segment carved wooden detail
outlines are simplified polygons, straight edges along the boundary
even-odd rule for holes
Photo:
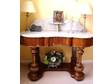
[[[93,38],[73,38],[72,41],[72,46],[77,47],[89,47],[93,45]]]
[[[44,38],[34,38],[22,37],[22,35],[20,40],[21,44],[28,46],[35,46],[33,47],[37,46],[35,47],[44,46]]]
[[[49,46],[60,45],[65,45],[70,46],[71,44],[71,39],[63,37],[52,37],[50,38],[49,39]]]
[[[33,38],[29,37],[30,38],[21,36],[20,39],[20,43],[27,46],[38,46],[36,47],[41,46],[46,46],[61,45],[71,46],[78,47],[88,47],[92,45],[93,45],[93,38],[74,38],[60,37],[49,37],[35,38],[31,37]]]
[[[31,47],[32,57],[32,62],[30,66],[30,72],[28,74],[29,79],[33,81],[35,81],[42,77],[42,72],[40,75],[39,72],[39,65],[40,61],[39,57],[40,57],[39,54],[39,47]],[[36,60],[37,57],[37,61]],[[38,56],[37,56],[37,55],[38,55]]]
[[[50,71],[48,70],[55,71],[53,70],[59,71],[63,71],[63,70],[71,72],[70,73],[72,78],[73,78],[79,81],[84,79],[84,75],[83,70],[84,68],[82,62],[82,54],[84,53],[83,49],[86,47],[92,46],[93,44],[93,38],[75,38],[59,37],[44,37],[40,38],[26,37],[21,36],[20,38],[20,42],[23,46],[24,45],[31,47],[32,53],[32,63],[30,67],[30,71],[28,75],[29,79],[33,81],[35,81],[39,79],[41,77],[42,77],[43,72],[46,71]],[[61,64],[58,68],[49,68],[45,66],[47,65],[44,65],[44,64],[40,62],[39,49],[40,46],[53,46],[55,45],[62,45],[71,46],[72,48],[72,52],[71,63],[65,63]]]
[[[74,68],[75,71],[74,78],[79,81],[84,79],[84,75],[83,70],[84,68],[82,62],[82,56],[84,52],[83,49],[85,48],[81,47],[77,47],[76,50],[76,58],[77,58],[76,62],[76,66]]]
[[[71,77],[74,78],[74,71],[75,73],[74,66],[75,68],[77,58],[76,57],[76,48],[74,47],[72,47],[72,51],[71,64],[71,72],[70,70],[71,74]]]

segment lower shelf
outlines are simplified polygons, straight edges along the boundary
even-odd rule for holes
[[[51,68],[50,66],[50,68],[46,65],[42,63],[40,63],[39,66],[39,71],[38,72],[42,73],[46,71],[68,71],[70,74],[74,74],[74,66],[76,65],[72,65],[71,63],[63,63],[59,66],[56,68]],[[29,67],[30,69],[30,66]]]

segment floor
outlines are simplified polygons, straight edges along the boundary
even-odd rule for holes
[[[85,68],[84,71],[85,75],[85,79],[82,81],[76,81],[75,79],[71,78],[69,73],[65,71],[50,71],[44,72],[44,76],[39,80],[34,82],[30,81],[27,77],[28,69],[28,64],[25,64],[21,63],[20,69],[21,67],[20,74],[20,84],[93,84],[93,63],[91,62],[85,62],[83,63]]]

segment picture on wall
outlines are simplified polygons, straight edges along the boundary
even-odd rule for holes
[[[54,11],[53,14],[53,22],[56,23],[63,23],[64,21],[64,16],[63,11]]]

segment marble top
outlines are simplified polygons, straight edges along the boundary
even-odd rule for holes
[[[92,33],[86,32],[60,32],[48,31],[50,32],[46,31],[48,32],[43,31],[41,32],[21,32],[20,35],[26,37],[37,37],[35,38],[44,37],[67,37],[72,38],[70,37],[75,38],[92,38],[93,37]]]

